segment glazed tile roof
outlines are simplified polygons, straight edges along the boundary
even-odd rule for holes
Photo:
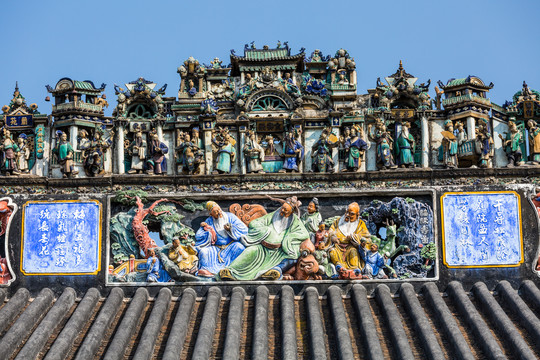
[[[472,101],[480,103],[486,105],[490,105],[490,99],[470,94],[467,94],[463,95],[444,99],[443,98],[442,102],[444,106],[457,104]]]
[[[492,294],[483,282],[475,283],[470,293],[465,292],[460,282],[451,282],[443,295],[434,283],[425,283],[418,295],[411,284],[403,283],[394,296],[387,285],[380,284],[371,295],[362,284],[355,284],[346,295],[338,286],[331,286],[321,295],[315,287],[308,287],[301,296],[296,296],[291,286],[283,286],[279,296],[270,296],[266,286],[258,286],[253,297],[247,297],[244,289],[235,286],[230,294],[223,294],[219,287],[210,287],[204,298],[197,298],[196,292],[190,288],[185,289],[180,297],[173,298],[169,289],[163,287],[154,299],[150,299],[146,288],[139,288],[131,298],[125,298],[121,288],[114,288],[105,299],[101,298],[98,289],[92,288],[78,301],[74,289],[68,288],[56,299],[51,289],[45,288],[32,300],[27,289],[19,289],[0,309],[1,358],[32,359],[156,358],[165,359],[402,359],[537,359],[540,354],[540,289],[531,281],[524,281],[518,292],[506,281],[501,281]],[[3,300],[7,293],[0,289],[0,296]]]
[[[290,55],[290,49],[286,48],[279,48],[277,49],[246,49],[244,52],[244,56],[231,55],[231,59],[234,59],[248,61],[262,61],[285,60],[298,59],[303,58],[305,54],[302,52],[298,54],[294,55]]]
[[[446,84],[446,87],[449,87],[461,85],[465,84],[467,81],[467,79],[465,78],[457,78],[459,79],[454,79]]]
[[[81,90],[97,90],[93,85],[93,84],[87,81],[76,81],[75,79],[74,84],[75,88]]]
[[[468,85],[479,88],[484,90],[488,90],[492,88],[494,86],[492,82],[488,85],[484,84],[484,83],[479,77],[471,75],[470,74],[467,78],[463,78],[451,79],[448,81],[446,85],[442,85],[442,89],[447,89],[455,87],[458,87],[462,85]]]
[[[287,49],[273,49],[271,50],[250,50],[245,52],[245,58],[248,60],[268,60],[283,59],[289,56]]]

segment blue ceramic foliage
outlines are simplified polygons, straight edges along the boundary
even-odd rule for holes
[[[496,266],[517,266],[523,261],[520,204],[519,194],[512,192],[487,193],[445,193],[442,198],[444,259],[448,267],[457,267],[464,266],[473,267]]]
[[[100,233],[101,207],[99,203],[94,201],[81,202],[75,201],[56,201],[54,202],[29,202],[24,206],[23,217],[22,272],[28,274],[94,274],[98,272],[100,267]]]

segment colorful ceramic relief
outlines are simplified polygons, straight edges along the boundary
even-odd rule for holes
[[[123,191],[111,199],[112,211],[110,225],[110,268],[109,281],[130,283],[157,282],[287,280],[422,278],[434,277],[436,272],[436,250],[430,197],[421,196],[417,199],[384,196],[379,200],[360,196],[356,202],[349,202],[345,199],[329,197],[300,199],[295,196],[262,197],[246,201],[198,201],[174,197],[151,199],[146,193],[139,191]]]

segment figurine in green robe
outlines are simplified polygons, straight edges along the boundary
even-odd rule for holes
[[[74,168],[73,162],[74,150],[70,143],[67,139],[67,133],[58,130],[57,135],[58,136],[56,145],[52,152],[56,156],[61,167],[61,169],[64,178],[71,177],[79,173]]]
[[[6,175],[19,175],[17,167],[17,156],[20,150],[18,146],[15,142],[11,137],[11,132],[4,127],[4,133],[0,147],[3,153],[3,161],[2,168]]]
[[[317,198],[314,198],[309,202],[306,213],[302,214],[301,219],[309,233],[312,239],[319,228],[319,226],[322,221],[322,217],[319,211],[319,202]]]
[[[236,150],[235,148],[236,142],[229,133],[227,129],[219,129],[219,135],[213,137],[212,143],[217,150],[215,153],[216,161],[215,166],[216,172],[220,174],[227,173],[231,172],[236,154]]]
[[[519,132],[516,123],[510,120],[509,125],[509,131],[504,138],[500,133],[499,136],[502,141],[508,160],[508,167],[511,167],[523,165],[522,157],[521,144],[523,142],[521,132]]]
[[[300,203],[295,197],[284,200],[277,200],[283,202],[280,209],[251,221],[248,228],[248,234],[240,239],[247,248],[226,268],[221,270],[218,277],[222,280],[252,280],[260,278],[268,280],[277,280],[282,278],[282,274],[294,265],[300,254],[300,244],[309,238],[309,234],[298,215]]]
[[[409,130],[410,126],[406,121],[402,125],[402,129],[396,141],[396,145],[398,156],[398,165],[403,168],[406,167],[414,167],[414,160],[415,142],[414,137],[410,134]]]

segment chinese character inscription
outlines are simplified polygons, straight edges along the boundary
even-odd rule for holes
[[[442,210],[444,229],[443,238],[445,263],[451,267],[467,266],[471,267],[494,266],[508,266],[517,265],[523,260],[522,249],[522,241],[520,207],[519,195],[514,192],[501,192],[499,193],[445,193],[442,198]]]
[[[59,201],[55,202],[30,202],[25,205],[23,217],[24,224],[22,251],[22,271],[27,274],[81,274],[98,273],[100,265],[100,242],[101,236],[100,232],[101,210],[100,204],[94,201],[82,202]]]

